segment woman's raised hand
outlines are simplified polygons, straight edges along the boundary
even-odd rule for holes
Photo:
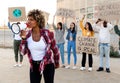
[[[21,30],[20,37],[21,35],[21,38],[25,39],[27,34],[28,33],[24,30]]]
[[[83,15],[82,20],[86,19],[85,18],[85,15]]]

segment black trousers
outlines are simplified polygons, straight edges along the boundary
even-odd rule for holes
[[[92,67],[93,61],[93,59],[92,54],[88,54],[88,57],[89,67]],[[86,61],[86,53],[83,52],[82,55],[82,67],[85,67]]]
[[[46,65],[46,66],[43,72],[44,81],[46,81],[43,83],[54,83],[54,77],[55,69],[54,64],[50,64]],[[42,74],[41,76],[39,69],[39,64],[35,63],[33,63],[33,69],[30,69],[30,83],[41,83]]]
[[[15,61],[18,62],[18,55],[20,55],[20,62],[24,61],[23,60],[23,56],[20,52],[19,49],[20,51],[19,47],[20,47],[21,40],[14,40],[14,51],[15,57]]]

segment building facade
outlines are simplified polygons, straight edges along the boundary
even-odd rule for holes
[[[85,17],[86,21],[94,22],[97,18],[98,18],[96,14],[97,14],[98,11],[97,8],[100,4],[101,2],[103,4],[117,2],[115,3],[120,2],[120,0],[57,0],[57,9],[61,8],[65,8],[73,10],[75,12],[75,16],[78,20],[78,18],[81,19],[83,15],[86,15],[86,19]]]
[[[86,15],[85,20],[85,21],[89,21],[89,22],[93,23],[98,19],[97,14],[98,11],[97,8],[101,3],[103,4],[115,2],[118,3],[116,2],[120,2],[120,0],[57,0],[57,9],[62,8],[66,8],[74,11],[75,16],[76,20],[79,20],[84,16],[82,15]],[[114,50],[118,50],[118,46],[120,45],[118,45],[119,37],[114,33],[114,29],[111,34],[111,45],[116,49]],[[71,17],[69,18],[67,18],[67,24],[69,27],[69,25],[73,20]],[[60,21],[62,20],[59,18],[62,18],[58,16],[57,18],[57,22]],[[76,24],[79,26],[79,23]],[[78,29],[79,31],[81,30],[79,29]],[[97,33],[96,37],[98,35]]]

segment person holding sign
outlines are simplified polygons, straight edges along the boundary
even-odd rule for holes
[[[99,32],[99,46],[100,60],[100,64],[98,70],[97,68],[98,73],[99,71],[103,71],[104,70],[103,65],[103,61],[104,55],[105,53],[106,61],[106,72],[109,73],[110,73],[110,32],[113,28],[113,25],[112,25],[106,21],[104,19],[103,21],[100,19],[98,19],[96,23],[93,24],[93,26],[94,30]]]
[[[54,15],[53,20],[53,27],[55,31],[55,35],[56,43],[60,51],[62,63],[62,68],[65,68],[65,64],[64,55],[64,44],[65,42],[64,37],[66,26],[64,23],[64,18],[62,18],[62,22],[58,22],[57,24],[57,28],[54,23],[55,17]]]
[[[23,61],[23,55],[20,53],[20,49],[19,48],[20,47],[20,43],[21,43],[21,37],[20,37],[20,29],[22,30],[22,29],[25,29],[26,28],[26,25],[23,24],[19,22],[16,22],[16,23],[12,23],[12,25],[10,24],[10,22],[8,22],[8,27],[11,29],[12,32],[13,32],[14,43],[13,44],[14,46],[13,47],[14,47],[15,62],[17,63],[14,65],[14,67],[17,67],[18,66],[18,67],[21,67],[22,66],[22,61]],[[18,53],[20,55],[20,64],[18,64]],[[15,31],[17,31],[15,32]],[[15,26],[14,25],[15,25]],[[14,26],[14,27],[13,26]]]
[[[119,20],[117,20],[115,27],[114,25],[114,30],[117,35],[119,36],[119,55],[120,53],[120,31],[118,27]]]
[[[77,68],[76,65],[77,61],[76,50],[76,37],[77,31],[76,30],[76,26],[74,22],[73,21],[70,25],[70,29],[69,27],[68,32],[66,38],[68,41],[67,45],[68,59],[68,66],[66,66],[67,69],[70,68],[70,61],[71,49],[72,47],[74,58],[74,65],[72,69],[76,69]]]
[[[83,26],[83,22],[85,17],[85,14],[80,22],[80,27],[82,31],[82,36],[87,37],[93,37],[94,36],[94,32],[92,26],[89,22],[86,22],[85,26]],[[86,59],[86,53],[84,51],[82,54],[82,67],[79,69],[82,71],[86,69],[85,67]],[[92,71],[92,67],[93,61],[92,54],[88,54],[89,63],[89,67],[88,71]]]
[[[29,12],[27,16],[28,16],[28,24],[31,29],[27,34],[25,30],[21,31],[21,35],[22,39],[20,47],[21,53],[25,55],[26,54],[27,54],[29,59],[30,65],[30,83],[41,83],[42,73],[45,81],[45,83],[54,83],[54,80],[55,68],[58,68],[59,66],[59,55],[60,57],[59,51],[57,47],[56,42],[54,38],[54,34],[48,30],[43,28],[45,27],[45,19],[42,11],[38,10],[39,9],[35,9],[30,11]]]

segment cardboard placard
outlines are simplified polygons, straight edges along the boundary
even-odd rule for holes
[[[99,3],[96,9],[97,13],[94,15],[98,15],[95,17],[99,18],[109,21],[115,20],[119,18],[117,17],[120,17],[120,3],[112,2],[113,3],[106,2],[108,3]]]
[[[75,17],[74,11],[69,9],[67,9],[61,8],[57,10],[56,15],[57,16],[68,17],[66,18],[71,17]]]
[[[25,7],[9,7],[8,10],[9,14],[8,12],[9,16],[8,14],[9,18],[9,21],[12,22],[25,21],[26,21],[26,14]]]
[[[84,52],[90,54],[97,54],[98,50],[98,39],[94,37],[83,37],[79,36],[77,37],[76,50],[79,54],[80,53]]]

